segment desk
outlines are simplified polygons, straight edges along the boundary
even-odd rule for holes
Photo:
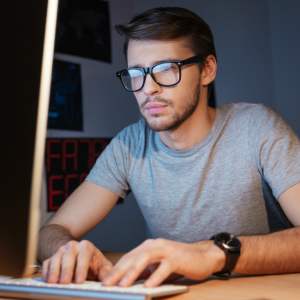
[[[263,276],[248,276],[235,274],[229,279],[222,279],[212,276],[203,281],[194,281],[184,278],[178,280],[173,284],[185,285],[189,286],[190,292],[174,296],[158,298],[160,300],[241,300],[300,300],[300,273],[296,274],[273,275]],[[114,265],[124,253],[103,251],[104,254]],[[39,274],[33,275],[30,277],[37,277],[42,276]],[[0,300],[4,300],[1,297]]]
[[[197,299],[202,300],[268,300],[300,300],[300,273],[295,274],[274,275],[266,276],[243,276],[235,274],[229,280],[217,279],[216,277],[212,276],[202,282],[197,282],[185,279],[179,280],[177,284],[184,284],[189,286],[190,291],[187,293],[172,297],[160,298],[160,300],[166,299],[173,300],[193,300]]]

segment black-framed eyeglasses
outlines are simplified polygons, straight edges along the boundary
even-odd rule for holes
[[[169,61],[161,62],[147,68],[128,68],[117,72],[116,74],[120,79],[123,85],[126,90],[132,92],[136,92],[140,90],[144,87],[146,76],[149,73],[155,82],[161,86],[168,87],[173,86],[179,83],[181,79],[181,67],[185,65],[194,63],[198,63],[203,61],[203,57],[201,55],[197,55],[182,61]]]

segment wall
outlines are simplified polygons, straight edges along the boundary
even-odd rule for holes
[[[161,6],[178,6],[187,8],[193,11],[203,18],[210,26],[214,35],[218,59],[218,72],[215,82],[217,105],[233,102],[263,103],[270,106],[283,116],[300,137],[300,123],[299,119],[300,103],[298,88],[300,75],[300,40],[299,36],[300,28],[300,2],[296,0],[285,1],[281,0],[204,0],[200,1],[186,0],[157,0],[147,1],[135,0],[135,12],[139,13],[150,8]]]
[[[73,56],[59,54],[55,54],[55,58],[70,62],[78,63],[81,65],[83,98],[83,113],[84,131],[48,130],[47,137],[91,137],[113,137],[125,127],[138,121],[139,117],[139,110],[133,95],[124,89],[115,74],[117,71],[126,67],[123,51],[123,38],[118,35],[116,31],[112,29],[111,33],[112,43],[112,64]],[[146,227],[145,222],[134,197],[130,195],[123,204],[118,204],[113,210],[103,223],[99,225],[86,236],[84,238],[91,239],[101,250],[122,251],[127,251],[138,245],[145,239],[146,233]],[[134,10],[134,4],[132,0],[109,0],[111,28],[116,24],[127,22],[131,17]],[[44,178],[41,207],[42,214],[41,219],[41,225],[45,223],[54,213],[46,213],[46,182]]]
[[[291,125],[300,137],[300,124],[298,115],[300,107],[299,94],[297,90],[300,76],[300,41],[299,37],[300,23],[298,15],[300,10],[300,2],[296,0],[285,1],[281,0],[184,0],[110,0],[111,25],[128,22],[133,15],[154,7],[163,6],[178,6],[188,8],[202,17],[210,26],[214,35],[218,58],[218,74],[215,82],[217,105],[235,102],[265,103],[280,113]],[[108,64],[80,58],[57,54],[56,57],[68,61],[81,63],[82,69],[82,82],[84,89],[84,132],[59,131],[53,130],[48,131],[48,137],[111,137],[115,135],[126,126],[137,121],[140,115],[133,95],[125,91],[115,76],[115,71],[124,68],[125,64],[122,51],[123,39],[112,30],[112,40],[113,64]],[[116,206],[107,219],[86,236],[94,242],[100,249],[109,250],[127,251],[150,235],[147,229],[142,216],[132,194],[123,204]],[[50,218],[43,207],[43,222]],[[45,188],[42,205],[45,206]]]
[[[191,10],[200,16],[208,23],[212,30],[214,37],[218,60],[218,70],[215,85],[217,104],[218,105],[234,102],[264,103],[275,109],[274,86],[272,71],[271,49],[269,32],[268,13],[268,6],[266,1],[260,0],[246,0],[242,1],[236,0],[219,0],[199,1],[187,0],[183,1],[179,0],[160,0],[144,1],[136,0],[135,5],[136,13],[155,7],[162,6],[177,6],[186,8]]]
[[[276,110],[285,118],[299,136],[300,136],[300,102],[299,89],[300,67],[300,20],[299,16],[300,10],[300,1],[296,0],[282,1],[284,0],[268,0],[269,10],[269,16],[273,65],[273,73],[274,78]]]

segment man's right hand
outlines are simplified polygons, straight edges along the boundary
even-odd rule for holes
[[[80,242],[72,240],[65,245],[60,247],[58,251],[51,257],[43,262],[42,275],[43,281],[50,283],[57,283],[68,284],[74,279],[74,283],[83,283],[86,279],[97,280],[102,280],[108,272],[112,269],[113,265],[109,260],[105,258],[101,251],[95,247],[92,243],[86,240],[80,241]]]

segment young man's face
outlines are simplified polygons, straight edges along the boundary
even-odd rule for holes
[[[144,87],[139,91],[134,93],[139,105],[142,114],[148,125],[152,130],[159,131],[165,131],[177,128],[194,113],[199,103],[200,97],[200,73],[199,64],[191,64],[182,67],[181,80],[177,85],[169,87],[163,87],[156,83],[151,76],[147,74]],[[174,60],[183,60],[195,56],[192,50],[186,47],[183,40],[169,41],[150,41],[144,40],[138,41],[134,40],[130,40],[128,48],[128,67],[140,67],[144,68],[149,67],[159,62]]]

